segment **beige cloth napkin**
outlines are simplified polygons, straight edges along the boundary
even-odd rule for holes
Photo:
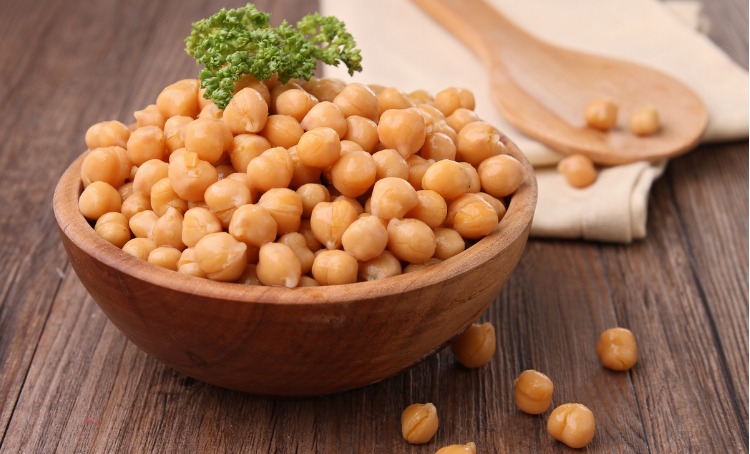
[[[350,78],[343,67],[325,67],[325,75],[345,80],[393,86],[408,91],[422,88],[434,93],[449,86],[470,87],[477,100],[477,113],[509,136],[529,158],[536,168],[539,187],[539,198],[531,234],[540,237],[579,238],[588,240],[627,243],[645,236],[649,192],[653,181],[662,174],[667,162],[652,164],[642,162],[602,169],[596,184],[582,190],[569,187],[553,167],[562,155],[525,136],[507,123],[491,104],[486,68],[470,51],[411,2],[404,0],[321,0],[321,10],[324,15],[334,15],[344,20],[362,50],[364,71]],[[741,139],[748,137],[748,73],[734,62],[702,33],[707,27],[700,15],[700,4],[695,1],[674,1],[663,3],[656,0],[487,0],[517,23],[540,38],[566,47],[630,60],[660,69],[678,78],[696,90],[708,107],[710,120],[703,142]]]

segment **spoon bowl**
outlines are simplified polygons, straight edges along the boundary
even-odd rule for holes
[[[493,102],[506,119],[520,131],[559,152],[584,154],[600,165],[614,165],[640,161],[658,161],[676,156],[695,148],[708,123],[708,114],[704,104],[694,91],[681,82],[660,71],[630,62],[566,49],[546,43],[523,30],[490,5],[481,0],[413,0],[466,44],[488,67]],[[587,126],[583,114],[589,101],[603,97],[610,98],[619,108],[619,122],[615,128],[605,132]],[[637,136],[629,130],[626,121],[635,110],[648,105],[656,107],[660,118],[660,129],[652,136]]]

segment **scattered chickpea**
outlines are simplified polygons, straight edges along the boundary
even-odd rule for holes
[[[535,370],[524,370],[514,381],[514,395],[516,406],[522,411],[529,414],[540,414],[545,412],[549,408],[551,401],[554,387],[551,379],[547,376]]]
[[[459,445],[455,444],[446,446],[438,450],[435,454],[476,454],[476,446],[474,442],[469,442],[463,445]]]
[[[433,438],[438,428],[439,423],[436,406],[431,403],[422,404],[418,403],[410,405],[403,410],[401,417],[402,435],[405,440],[412,444],[422,444],[426,443]]]
[[[593,438],[595,433],[595,421],[593,413],[585,405],[574,403],[568,403],[559,406],[553,410],[549,417],[547,425],[547,431],[552,437],[572,448],[581,448],[589,444]]]
[[[570,185],[577,188],[584,188],[593,184],[597,177],[597,172],[592,160],[586,156],[580,154],[568,155],[560,161],[557,166],[557,170],[561,173]]]
[[[586,105],[584,112],[584,117],[588,125],[593,128],[603,131],[607,131],[615,127],[617,122],[618,108],[616,104],[612,100],[605,98],[595,98]]]
[[[617,327],[608,329],[602,333],[597,344],[596,351],[602,363],[606,368],[617,371],[624,371],[629,369],[634,366],[637,360],[637,345],[635,337],[630,330],[623,328]]]
[[[657,132],[660,127],[660,121],[658,112],[654,106],[645,106],[634,111],[630,118],[629,125],[631,131],[638,136],[648,136]]]
[[[467,368],[477,368],[488,364],[491,360],[496,350],[496,338],[494,326],[488,322],[479,324],[475,323],[455,339],[451,342],[451,349],[458,362]]]

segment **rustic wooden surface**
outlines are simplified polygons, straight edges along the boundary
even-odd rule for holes
[[[0,192],[3,202],[0,233],[0,453],[141,453],[241,453],[428,453],[445,444],[474,440],[482,452],[566,452],[566,448],[546,435],[544,418],[516,412],[510,394],[514,377],[528,367],[549,373],[556,385],[553,405],[575,400],[589,406],[597,416],[597,432],[589,452],[735,453],[748,451],[748,141],[704,146],[671,162],[665,175],[656,182],[650,202],[647,240],[626,246],[532,239],[518,269],[483,319],[492,321],[498,330],[498,355],[489,367],[470,371],[457,366],[447,349],[397,376],[361,390],[306,400],[267,400],[204,385],[164,367],[129,343],[107,320],[82,287],[65,258],[50,206],[56,179],[81,150],[87,126],[102,119],[130,119],[133,111],[153,101],[162,87],[197,70],[181,49],[190,22],[216,10],[215,2],[42,0],[30,2],[0,1],[0,100]],[[710,37],[746,68],[748,57],[748,9],[746,1],[704,2],[713,25]],[[593,351],[600,331],[617,324],[631,328],[640,342],[639,364],[627,374],[602,370]],[[436,403],[442,421],[433,442],[413,448],[400,439],[400,410],[415,401]],[[278,17],[294,20],[315,7],[315,1],[258,1]]]

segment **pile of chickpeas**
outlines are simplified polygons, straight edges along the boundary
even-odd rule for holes
[[[463,251],[472,242],[493,232],[505,213],[507,201],[526,178],[522,164],[508,154],[497,129],[477,117],[473,93],[463,88],[446,88],[433,96],[422,90],[408,94],[393,88],[328,79],[294,80],[285,84],[245,77],[238,82],[235,95],[223,111],[204,96],[198,80],[181,80],[163,89],[154,103],[134,113],[135,123],[129,126],[115,120],[91,125],[86,134],[87,152],[80,171],[84,188],[79,200],[79,208],[101,237],[130,254],[165,268],[211,280],[289,287],[342,284],[386,278],[445,260]]]

